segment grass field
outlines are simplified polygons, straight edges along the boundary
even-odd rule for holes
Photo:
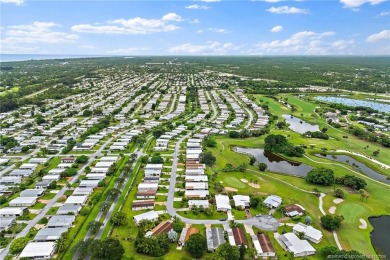
[[[338,213],[339,214],[344,216],[344,220],[346,223],[357,224],[358,226],[359,219],[363,214],[367,212],[367,209],[361,205],[354,203],[348,203],[341,205],[340,209]]]
[[[227,173],[223,175],[227,176],[228,177],[223,178],[223,185],[239,189],[243,189],[247,187],[247,185],[243,183],[243,182],[238,179],[234,177],[228,176],[227,175],[229,173]]]

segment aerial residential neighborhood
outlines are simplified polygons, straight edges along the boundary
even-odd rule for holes
[[[241,1],[211,0],[186,1],[58,1],[0,0],[0,260],[43,259],[139,260],[160,259],[168,260],[339,259],[388,259],[390,255],[390,80],[388,0],[289,1],[279,0]]]

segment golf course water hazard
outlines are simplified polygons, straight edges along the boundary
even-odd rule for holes
[[[390,237],[389,233],[390,227],[390,216],[383,216],[379,217],[375,217],[369,218],[369,222],[370,222],[374,229],[371,233],[371,241],[375,249],[379,249],[377,253],[382,255],[386,255],[385,259],[389,259],[390,255]]]
[[[297,176],[305,177],[312,168],[308,165],[287,160],[275,154],[266,152],[262,149],[256,148],[251,148],[235,147],[234,150],[239,153],[247,154],[255,157],[257,161],[267,164],[267,170],[273,172],[281,173],[290,175]]]
[[[294,131],[302,134],[308,131],[315,132],[320,130],[318,125],[313,125],[306,122],[299,118],[295,117],[291,115],[282,115],[283,117],[289,125],[289,128]]]
[[[358,172],[360,171],[364,174],[375,180],[390,184],[390,179],[389,179],[384,175],[373,170],[367,166],[363,163],[358,161],[351,157],[346,155],[334,155],[318,154],[314,154],[319,157],[324,157],[327,159],[343,163],[346,163],[354,167]]]
[[[354,107],[360,106],[364,107],[368,107],[377,110],[381,112],[390,112],[390,105],[376,102],[361,100],[346,98],[341,97],[325,96],[318,96],[314,99],[321,101],[326,102],[343,104],[344,105]]]

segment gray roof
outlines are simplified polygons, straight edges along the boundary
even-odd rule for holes
[[[42,189],[25,189],[27,190],[23,190],[20,194],[20,197],[36,197],[41,196],[44,192],[46,190]]]
[[[47,227],[70,227],[75,220],[75,216],[73,215],[56,215],[52,217],[51,217],[47,225]]]
[[[16,218],[16,216],[11,216],[13,217],[0,217],[0,230],[3,230],[4,229],[14,222]]]
[[[77,214],[81,208],[81,206],[79,205],[73,205],[67,204],[69,205],[64,205],[62,206],[58,209],[56,214],[59,215],[68,215],[70,213]]]
[[[67,228],[64,228],[61,227],[57,228],[44,228],[38,231],[38,232],[34,238],[33,240],[36,241],[54,241],[58,239],[61,235],[63,233],[67,231]]]

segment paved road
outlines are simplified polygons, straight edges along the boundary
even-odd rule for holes
[[[253,116],[252,112],[243,101],[234,94],[229,92],[230,95],[235,99],[238,104],[240,104],[242,108],[246,111],[249,117],[249,120],[245,126],[245,129],[249,129],[249,128],[252,123],[254,117]]]
[[[210,95],[209,91],[206,91],[206,94],[209,100],[211,100],[211,104],[210,102],[213,112],[213,116],[209,118],[211,119],[207,120],[210,122],[212,122],[217,118],[218,114],[218,109],[216,108],[214,100],[211,97],[211,93]]]
[[[180,146],[184,139],[190,136],[192,134],[187,134],[178,140],[176,144],[173,156],[173,160],[171,172],[169,190],[167,198],[166,206],[168,214],[169,214],[173,217],[178,217],[184,222],[188,224],[229,224],[229,221],[211,220],[207,220],[189,219],[184,217],[177,214],[176,210],[173,206],[174,200],[174,192],[176,184],[176,179],[178,159],[179,154]],[[236,220],[236,222],[251,226],[255,226],[260,227],[260,219],[255,217],[249,219],[243,220]]]
[[[46,214],[50,209],[57,201],[61,196],[63,196],[67,189],[65,185],[55,196],[54,198],[50,200],[46,206],[41,210],[39,214],[36,215],[34,219],[30,221],[27,225],[21,232],[17,234],[15,238],[24,237],[28,234],[29,230],[37,224]],[[71,185],[76,182],[76,181],[84,171],[86,167],[90,165],[95,159],[95,155],[96,156],[101,153],[104,148],[110,143],[113,138],[112,136],[105,144],[101,146],[99,150],[97,150],[93,155],[92,153],[88,161],[69,182],[70,186]],[[3,259],[8,255],[9,251],[10,243],[0,254],[0,259]]]

